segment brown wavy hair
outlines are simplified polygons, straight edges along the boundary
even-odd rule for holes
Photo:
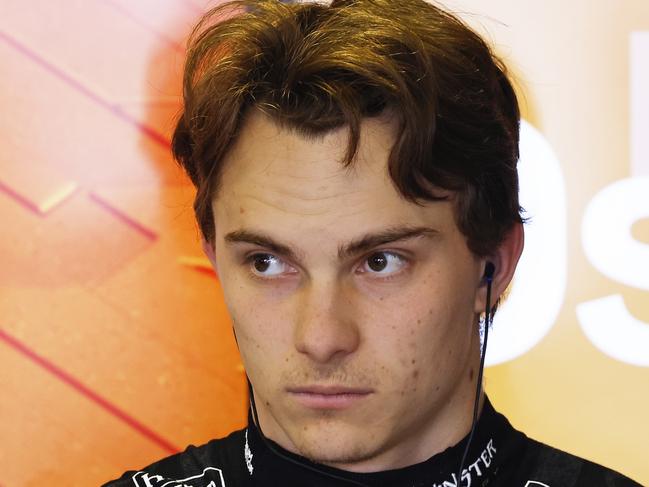
[[[329,5],[318,3],[286,4],[276,0],[239,0],[220,5],[205,14],[189,38],[183,86],[184,106],[173,135],[172,154],[189,175],[197,190],[194,207],[200,230],[207,241],[213,243],[215,231],[211,203],[218,189],[222,162],[239,131],[247,111],[258,108],[281,126],[307,136],[321,135],[340,127],[349,128],[349,142],[343,164],[353,164],[359,141],[361,120],[390,112],[398,127],[387,168],[398,191],[413,203],[440,199],[434,188],[450,190],[456,194],[455,218],[471,250],[482,257],[492,252],[512,226],[522,221],[518,198],[519,110],[516,96],[503,64],[482,38],[456,16],[422,0],[335,0]]]

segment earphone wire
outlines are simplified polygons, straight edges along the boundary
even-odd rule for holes
[[[484,337],[482,345],[481,356],[478,374],[475,398],[473,410],[472,426],[459,466],[456,483],[458,487],[462,484],[462,473],[477,424],[479,404],[481,394],[484,369],[489,329],[491,324],[491,289],[493,278],[493,264],[487,263],[491,266],[486,274],[487,287],[486,296],[485,322]]]

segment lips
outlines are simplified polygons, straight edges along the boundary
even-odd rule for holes
[[[359,388],[340,386],[332,386],[313,385],[302,387],[293,387],[287,388],[288,394],[301,405],[310,409],[343,409],[351,407],[361,402],[368,397],[373,394],[374,390],[367,388]]]

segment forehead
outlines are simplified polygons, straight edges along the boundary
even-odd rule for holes
[[[225,158],[221,182],[222,187],[244,185],[272,182],[274,188],[285,190],[289,195],[308,191],[311,198],[322,196],[329,190],[348,188],[352,190],[369,189],[377,184],[390,183],[386,170],[388,156],[394,140],[394,122],[388,118],[367,119],[362,123],[361,140],[357,156],[351,165],[347,167],[342,164],[348,141],[348,129],[344,127],[316,136],[308,136],[291,129],[283,128],[263,113],[255,110],[248,115],[235,143]],[[316,182],[317,194],[313,194],[311,185]]]
[[[362,125],[358,153],[352,164],[346,167],[342,163],[347,148],[348,130],[343,127],[318,137],[307,137],[294,131],[282,128],[262,113],[256,112],[249,116],[243,126],[236,141],[224,161],[218,193],[213,201],[217,236],[251,226],[258,230],[282,232],[288,236],[299,230],[303,239],[308,237],[306,231],[325,232],[353,239],[356,233],[377,231],[383,228],[407,225],[431,225],[431,218],[439,220],[438,225],[447,224],[442,217],[448,203],[436,203],[419,205],[406,200],[399,194],[388,173],[388,159],[395,137],[395,122],[387,117],[365,120]]]

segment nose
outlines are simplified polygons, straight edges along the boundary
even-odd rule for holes
[[[295,346],[298,352],[307,356],[313,361],[320,364],[326,364],[351,354],[358,348],[360,341],[360,335],[357,324],[353,318],[354,314],[349,290],[345,290],[341,284],[334,282],[317,284],[311,283],[304,289],[299,304],[298,317],[295,332]]]

